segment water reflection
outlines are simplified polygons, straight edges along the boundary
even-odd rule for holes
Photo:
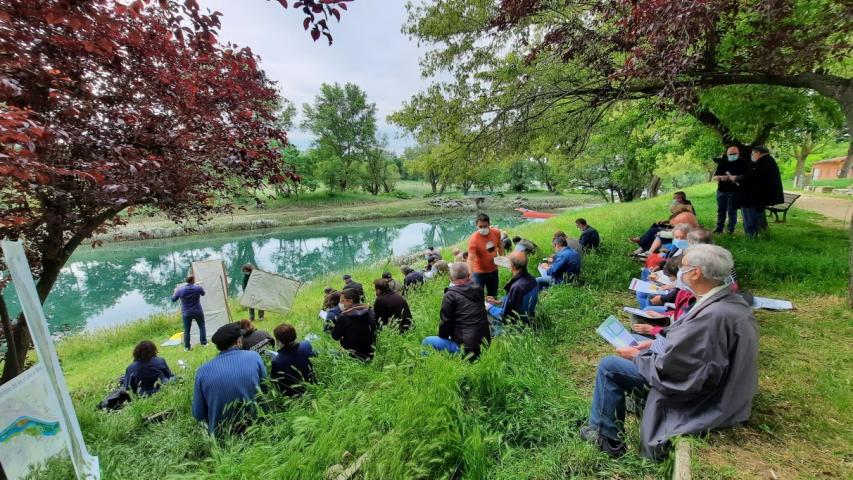
[[[264,270],[278,272],[292,278],[305,280],[355,265],[380,261],[392,255],[402,255],[431,246],[445,246],[459,241],[473,232],[473,219],[464,217],[388,222],[354,223],[329,227],[315,227],[205,236],[119,244],[93,250],[84,246],[74,255],[62,273],[45,306],[52,330],[88,330],[111,326],[148,316],[152,313],[177,310],[169,299],[175,284],[182,282],[193,261],[215,258],[223,259],[231,281],[230,294],[237,296],[242,278],[240,267],[246,263],[252,263]],[[494,223],[508,228],[525,220],[513,215],[507,214],[493,219]]]

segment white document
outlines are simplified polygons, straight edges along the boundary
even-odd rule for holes
[[[612,345],[617,348],[620,348],[639,345],[638,343],[632,335],[624,327],[615,316],[609,316],[596,330],[597,333]]]
[[[540,276],[544,277],[548,276],[547,272],[547,268],[545,268],[541,265],[539,265],[537,269],[540,274]]]
[[[246,287],[240,299],[241,305],[251,308],[282,313],[288,313],[292,306],[294,297],[301,286],[300,282],[275,274],[256,269],[253,270]]]
[[[494,262],[497,266],[509,269],[510,267],[510,262],[508,257],[504,256],[498,256],[494,258]]]
[[[674,280],[671,279],[667,276],[661,272],[655,272],[650,275],[650,279],[662,285],[670,285],[674,284]]]
[[[632,279],[628,289],[641,293],[644,293],[654,295],[659,295],[664,294],[668,292],[668,290],[661,288],[661,287],[650,282],[639,280],[641,279]]]
[[[789,310],[793,310],[794,308],[793,304],[789,301],[776,299],[773,299],[755,296],[753,299],[753,308],[758,309],[775,310],[780,311]]]
[[[324,310],[321,310],[319,313],[319,318],[326,320],[328,316],[328,312]]]
[[[657,320],[661,320],[663,318],[661,317],[649,315],[645,310],[629,307],[624,307],[623,310],[628,313],[634,315],[638,316],[642,318]]]
[[[665,307],[669,309],[675,309],[676,307],[675,303],[669,302],[668,302],[664,304]]]

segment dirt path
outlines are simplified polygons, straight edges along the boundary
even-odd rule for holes
[[[836,219],[846,223],[850,220],[851,213],[853,213],[853,198],[849,199],[826,197],[813,195],[803,194],[794,205],[793,207],[818,213],[830,218]]]

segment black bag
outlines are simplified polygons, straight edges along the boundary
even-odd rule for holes
[[[118,410],[124,407],[127,403],[131,401],[131,398],[128,392],[123,388],[118,388],[109,393],[97,406],[98,409],[103,410]]]

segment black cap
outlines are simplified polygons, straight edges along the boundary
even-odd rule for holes
[[[342,277],[344,281],[352,279],[351,275],[347,274],[346,274]]]
[[[215,332],[211,338],[211,340],[217,347],[221,351],[226,350],[234,345],[238,339],[242,337],[246,332],[241,328],[239,323],[229,323],[221,327]]]
[[[393,278],[391,273],[389,272],[385,272],[382,274],[382,278],[385,279],[391,279]]]

